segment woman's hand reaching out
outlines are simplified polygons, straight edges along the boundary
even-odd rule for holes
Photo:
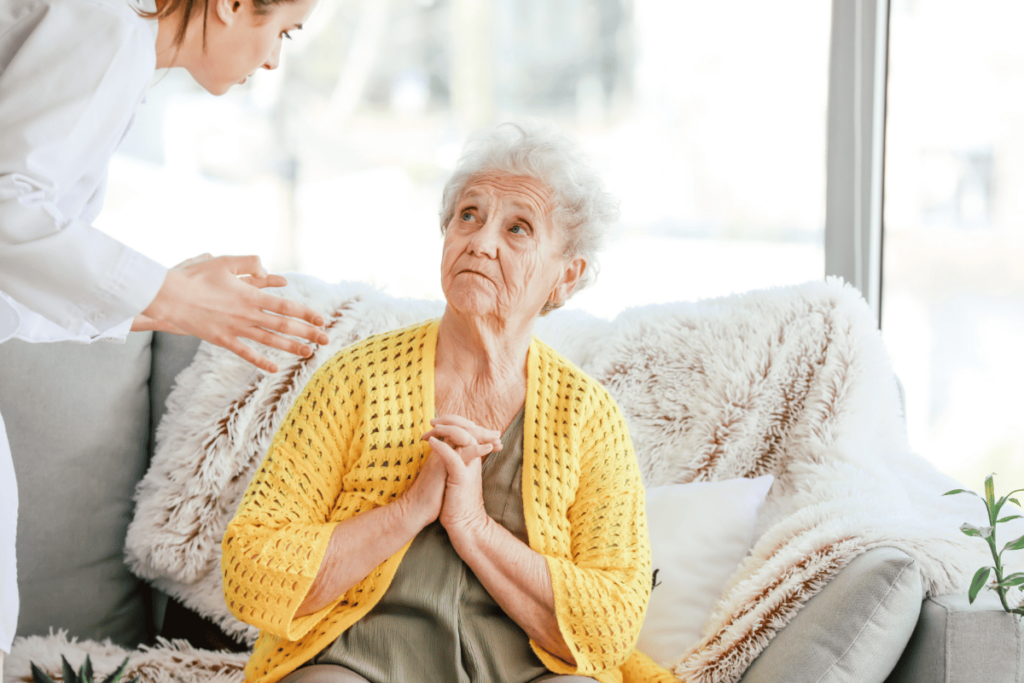
[[[327,335],[320,329],[325,323],[323,316],[300,304],[262,292],[263,287],[282,287],[288,283],[283,277],[266,273],[257,256],[231,256],[211,257],[204,255],[184,262],[169,270],[163,285],[153,301],[133,323],[133,330],[154,329],[192,335],[229,350],[256,366],[270,372],[277,372],[277,365],[239,340],[245,338],[303,357],[311,356],[312,350],[308,345],[283,335],[299,337],[318,344],[328,343]]]
[[[187,333],[171,323],[156,319],[150,317],[140,313],[134,317],[131,327],[131,331],[139,332],[150,331],[159,331],[171,333],[179,335],[187,335]],[[173,267],[172,269],[179,269],[191,264],[200,262],[212,258],[212,254],[208,253],[203,253],[198,256],[187,259]]]

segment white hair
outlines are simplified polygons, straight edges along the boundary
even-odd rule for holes
[[[603,246],[607,234],[618,218],[618,203],[604,188],[601,178],[589,164],[578,144],[553,127],[520,123],[504,123],[474,134],[467,142],[454,172],[444,187],[440,214],[441,230],[444,235],[454,215],[459,198],[473,180],[489,173],[528,177],[540,182],[550,190],[552,205],[551,215],[553,223],[566,233],[565,258],[583,257],[588,265],[574,291],[578,291],[595,281],[598,269],[596,254]],[[548,304],[541,313],[546,313],[557,307]]]

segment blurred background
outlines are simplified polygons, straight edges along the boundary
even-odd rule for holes
[[[885,172],[882,301],[882,331],[897,371],[906,388],[908,425],[912,447],[976,490],[990,472],[997,472],[997,491],[1024,486],[1024,251],[1024,42],[1019,31],[1024,24],[1024,4],[1016,0],[894,0],[891,6]]]
[[[567,305],[610,319],[629,306],[706,297],[821,278],[824,272],[826,130],[831,3],[820,0],[717,0],[322,0],[304,29],[284,44],[280,70],[262,73],[219,99],[209,96],[178,70],[161,73],[114,163],[101,228],[169,266],[197,253],[258,253],[271,270],[307,272],[326,280],[370,280],[397,296],[440,297],[438,212],[441,189],[471,131],[503,120],[530,118],[555,122],[579,139],[621,202],[621,221],[601,261],[601,277]],[[1024,385],[1024,277],[1017,265],[1024,254],[1024,162],[1024,46],[1013,29],[1024,25],[1024,3],[1014,0],[928,0],[891,0],[886,146],[882,330],[908,397],[908,425],[913,448],[975,489],[992,469],[1006,482],[1024,486],[1024,421],[1016,387]]]

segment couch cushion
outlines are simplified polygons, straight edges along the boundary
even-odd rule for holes
[[[744,674],[740,683],[883,683],[896,664],[913,631],[921,609],[922,587],[920,575],[915,561],[901,551],[890,548],[875,548],[854,559],[811,599],[786,627],[782,629]]]
[[[155,448],[155,433],[165,409],[165,402],[173,387],[177,375],[190,364],[201,342],[195,337],[156,332],[153,336],[152,345],[152,367],[150,383],[151,416],[150,431],[150,442]]]
[[[988,683],[1021,683],[1024,679],[1024,622],[1003,611],[996,594],[984,591],[972,605],[965,594],[935,597],[925,600],[917,627],[888,683],[973,683],[981,681]]]
[[[152,362],[150,382],[150,450],[155,449],[157,428],[166,409],[166,400],[174,386],[177,375],[190,364],[201,342],[198,338],[161,332],[155,332],[152,341]],[[183,629],[173,632],[166,631],[164,623],[168,605],[168,596],[153,587],[152,592],[153,626],[157,634],[169,637],[187,637]],[[199,647],[206,646],[206,642],[192,643]]]
[[[17,635],[46,634],[50,627],[67,628],[72,635],[96,639],[108,637],[121,644],[134,645],[147,637],[148,624],[144,585],[129,573],[123,562],[123,541],[132,513],[132,494],[148,465],[150,334],[131,334],[125,344],[102,342],[89,345],[70,343],[36,344],[12,341],[0,345],[0,409],[6,422],[19,489],[20,504],[17,551],[21,606]]]

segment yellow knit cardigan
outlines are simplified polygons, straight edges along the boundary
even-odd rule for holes
[[[438,322],[434,321],[366,339],[339,352],[316,372],[283,422],[262,465],[253,478],[224,537],[222,567],[225,598],[234,615],[262,630],[245,673],[253,683],[274,683],[311,658],[372,609],[387,590],[408,545],[324,609],[304,617],[295,616],[317,574],[334,527],[342,521],[395,500],[409,488],[431,450],[421,438],[434,414],[433,374]],[[535,338],[529,348],[524,429],[523,498],[530,547],[545,556],[552,579],[558,626],[577,663],[576,669],[530,642],[542,662],[554,673],[587,675],[605,683],[677,680],[634,649],[651,590],[651,564],[644,507],[644,491],[622,413],[603,387]]]

